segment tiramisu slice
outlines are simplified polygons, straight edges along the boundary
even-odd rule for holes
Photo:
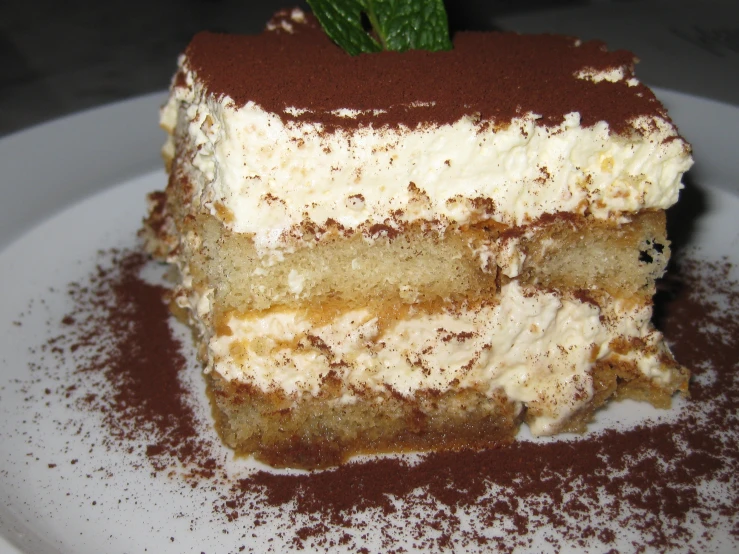
[[[666,407],[675,391],[687,391],[688,372],[677,364],[650,321],[655,280],[662,275],[669,256],[664,210],[677,200],[682,175],[692,163],[689,149],[650,90],[633,77],[633,54],[565,37],[470,32],[457,34],[450,52],[414,51],[348,55],[329,40],[312,17],[297,10],[279,13],[257,37],[198,33],[181,58],[161,121],[170,136],[163,150],[170,176],[166,192],[153,194],[145,233],[150,252],[179,269],[176,304],[186,310],[197,335],[220,434],[229,446],[276,466],[323,467],[366,452],[488,447],[512,440],[523,420],[535,435],[584,430],[594,411],[610,398],[636,398]]]

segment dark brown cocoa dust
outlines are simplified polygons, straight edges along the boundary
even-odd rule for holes
[[[102,414],[107,448],[131,453],[131,464],[139,464],[142,472],[181,483],[182,489],[215,491],[214,503],[194,502],[191,517],[234,537],[233,551],[329,550],[338,547],[355,552],[472,551],[713,552],[739,549],[739,445],[737,429],[739,390],[739,284],[730,278],[730,263],[698,261],[697,255],[679,262],[659,294],[659,322],[677,358],[694,372],[691,396],[675,417],[567,441],[518,443],[500,450],[435,454],[411,458],[387,458],[353,463],[328,471],[287,475],[265,470],[237,476],[215,453],[215,433],[196,416],[196,403],[206,401],[183,384],[183,373],[188,366],[180,343],[172,335],[164,287],[150,284],[139,275],[148,262],[143,253],[128,251],[101,254],[101,263],[87,281],[68,285],[74,308],[61,320],[61,332],[44,344],[44,350],[56,350],[60,356],[73,356],[79,366],[71,383],[45,394],[74,400],[78,409]],[[90,375],[102,376],[111,389],[105,394],[87,388]],[[280,545],[259,534],[266,528],[274,529]]]
[[[633,121],[640,116],[667,116],[649,87],[632,81],[635,55],[626,51],[610,51],[599,41],[581,42],[572,37],[490,32],[458,32],[454,37],[454,48],[440,53],[415,50],[400,53],[387,51],[368,55],[350,56],[330,40],[310,14],[303,23],[296,23],[283,11],[276,14],[272,24],[277,30],[254,35],[238,35],[203,32],[196,35],[185,51],[188,66],[214,97],[228,96],[239,107],[251,102],[287,121],[294,120],[322,124],[326,130],[358,126],[387,127],[451,124],[470,114],[503,126],[528,111],[539,115],[538,125],[559,125],[567,114],[579,112],[582,125],[588,127],[605,120],[613,133],[633,133]],[[579,73],[615,70],[623,71],[624,79],[614,82],[576,78]],[[335,114],[344,108],[358,111],[350,119]],[[175,86],[187,85],[182,72],[175,78]],[[283,25],[293,28],[293,32],[281,32]],[[294,108],[309,110],[295,114]]]

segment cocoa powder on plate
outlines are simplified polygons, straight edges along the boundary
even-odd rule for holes
[[[670,420],[645,422],[624,430],[611,430],[571,440],[519,442],[502,449],[356,461],[332,470],[288,475],[263,469],[244,476],[232,473],[214,453],[216,436],[195,414],[196,403],[205,401],[184,384],[183,373],[188,367],[182,345],[172,335],[165,288],[142,279],[141,272],[149,262],[144,254],[134,250],[103,253],[97,271],[86,280],[67,286],[74,306],[42,349],[60,357],[73,356],[78,366],[73,381],[46,393],[73,401],[77,408],[101,414],[106,447],[131,453],[131,463],[162,478],[180,480],[182,488],[211,487],[219,492],[207,524],[240,531],[238,551],[262,550],[252,540],[277,510],[281,510],[279,537],[293,548],[325,550],[338,546],[367,553],[370,539],[379,540],[383,552],[400,552],[412,548],[436,551],[456,549],[513,552],[546,542],[552,551],[574,548],[603,552],[708,550],[722,536],[730,549],[739,547],[739,486],[739,445],[737,429],[739,338],[739,284],[731,279],[728,261],[707,262],[694,255],[681,261],[664,282],[659,297],[659,323],[679,360],[694,372],[690,398]],[[107,395],[91,389],[89,375],[101,377],[111,388]],[[185,465],[187,472],[172,471]]]

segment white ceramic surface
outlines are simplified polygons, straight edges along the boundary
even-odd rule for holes
[[[110,459],[123,454],[95,450],[59,434],[53,420],[70,416],[63,405],[42,408],[43,398],[38,399],[41,416],[29,412],[29,401],[19,396],[17,382],[27,379],[29,350],[45,340],[45,320],[65,314],[70,302],[64,295],[49,294],[49,287],[59,288],[90,273],[97,249],[132,245],[144,211],[144,193],[165,185],[164,171],[157,169],[159,144],[164,136],[156,124],[156,110],[164,96],[156,94],[39,126],[0,141],[0,318],[0,476],[0,552],[56,553],[230,551],[237,545],[219,526],[198,525],[190,529],[190,519],[176,514],[200,509],[192,496],[182,496],[171,482]],[[694,144],[697,163],[690,180],[703,192],[706,208],[695,222],[691,243],[700,246],[702,255],[715,259],[725,256],[739,265],[739,161],[735,153],[739,138],[739,108],[666,91],[658,91],[684,135]],[[104,463],[121,468],[120,473],[107,480],[84,478],[84,472],[47,469],[63,453],[65,459],[78,458],[93,471]],[[642,404],[622,404],[600,415],[598,425],[608,425],[617,420],[638,421],[646,416],[670,418],[669,412],[656,413]],[[264,525],[251,546],[258,552],[260,542],[270,539],[270,525]],[[206,401],[202,393],[202,379],[194,378],[190,384],[197,389],[206,415]],[[32,312],[20,327],[12,323],[22,312]],[[207,508],[214,495],[204,492],[201,500]],[[36,424],[30,428],[25,419],[33,417]],[[36,301],[36,309],[28,311],[29,302]],[[119,503],[121,496],[134,500]]]

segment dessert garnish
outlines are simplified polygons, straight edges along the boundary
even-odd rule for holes
[[[314,14],[329,37],[337,44],[352,56],[364,53],[370,53],[384,50],[397,51],[418,50],[439,51],[452,49],[452,44],[449,36],[447,15],[442,0],[307,0]],[[369,23],[370,31],[365,28],[365,22]]]

